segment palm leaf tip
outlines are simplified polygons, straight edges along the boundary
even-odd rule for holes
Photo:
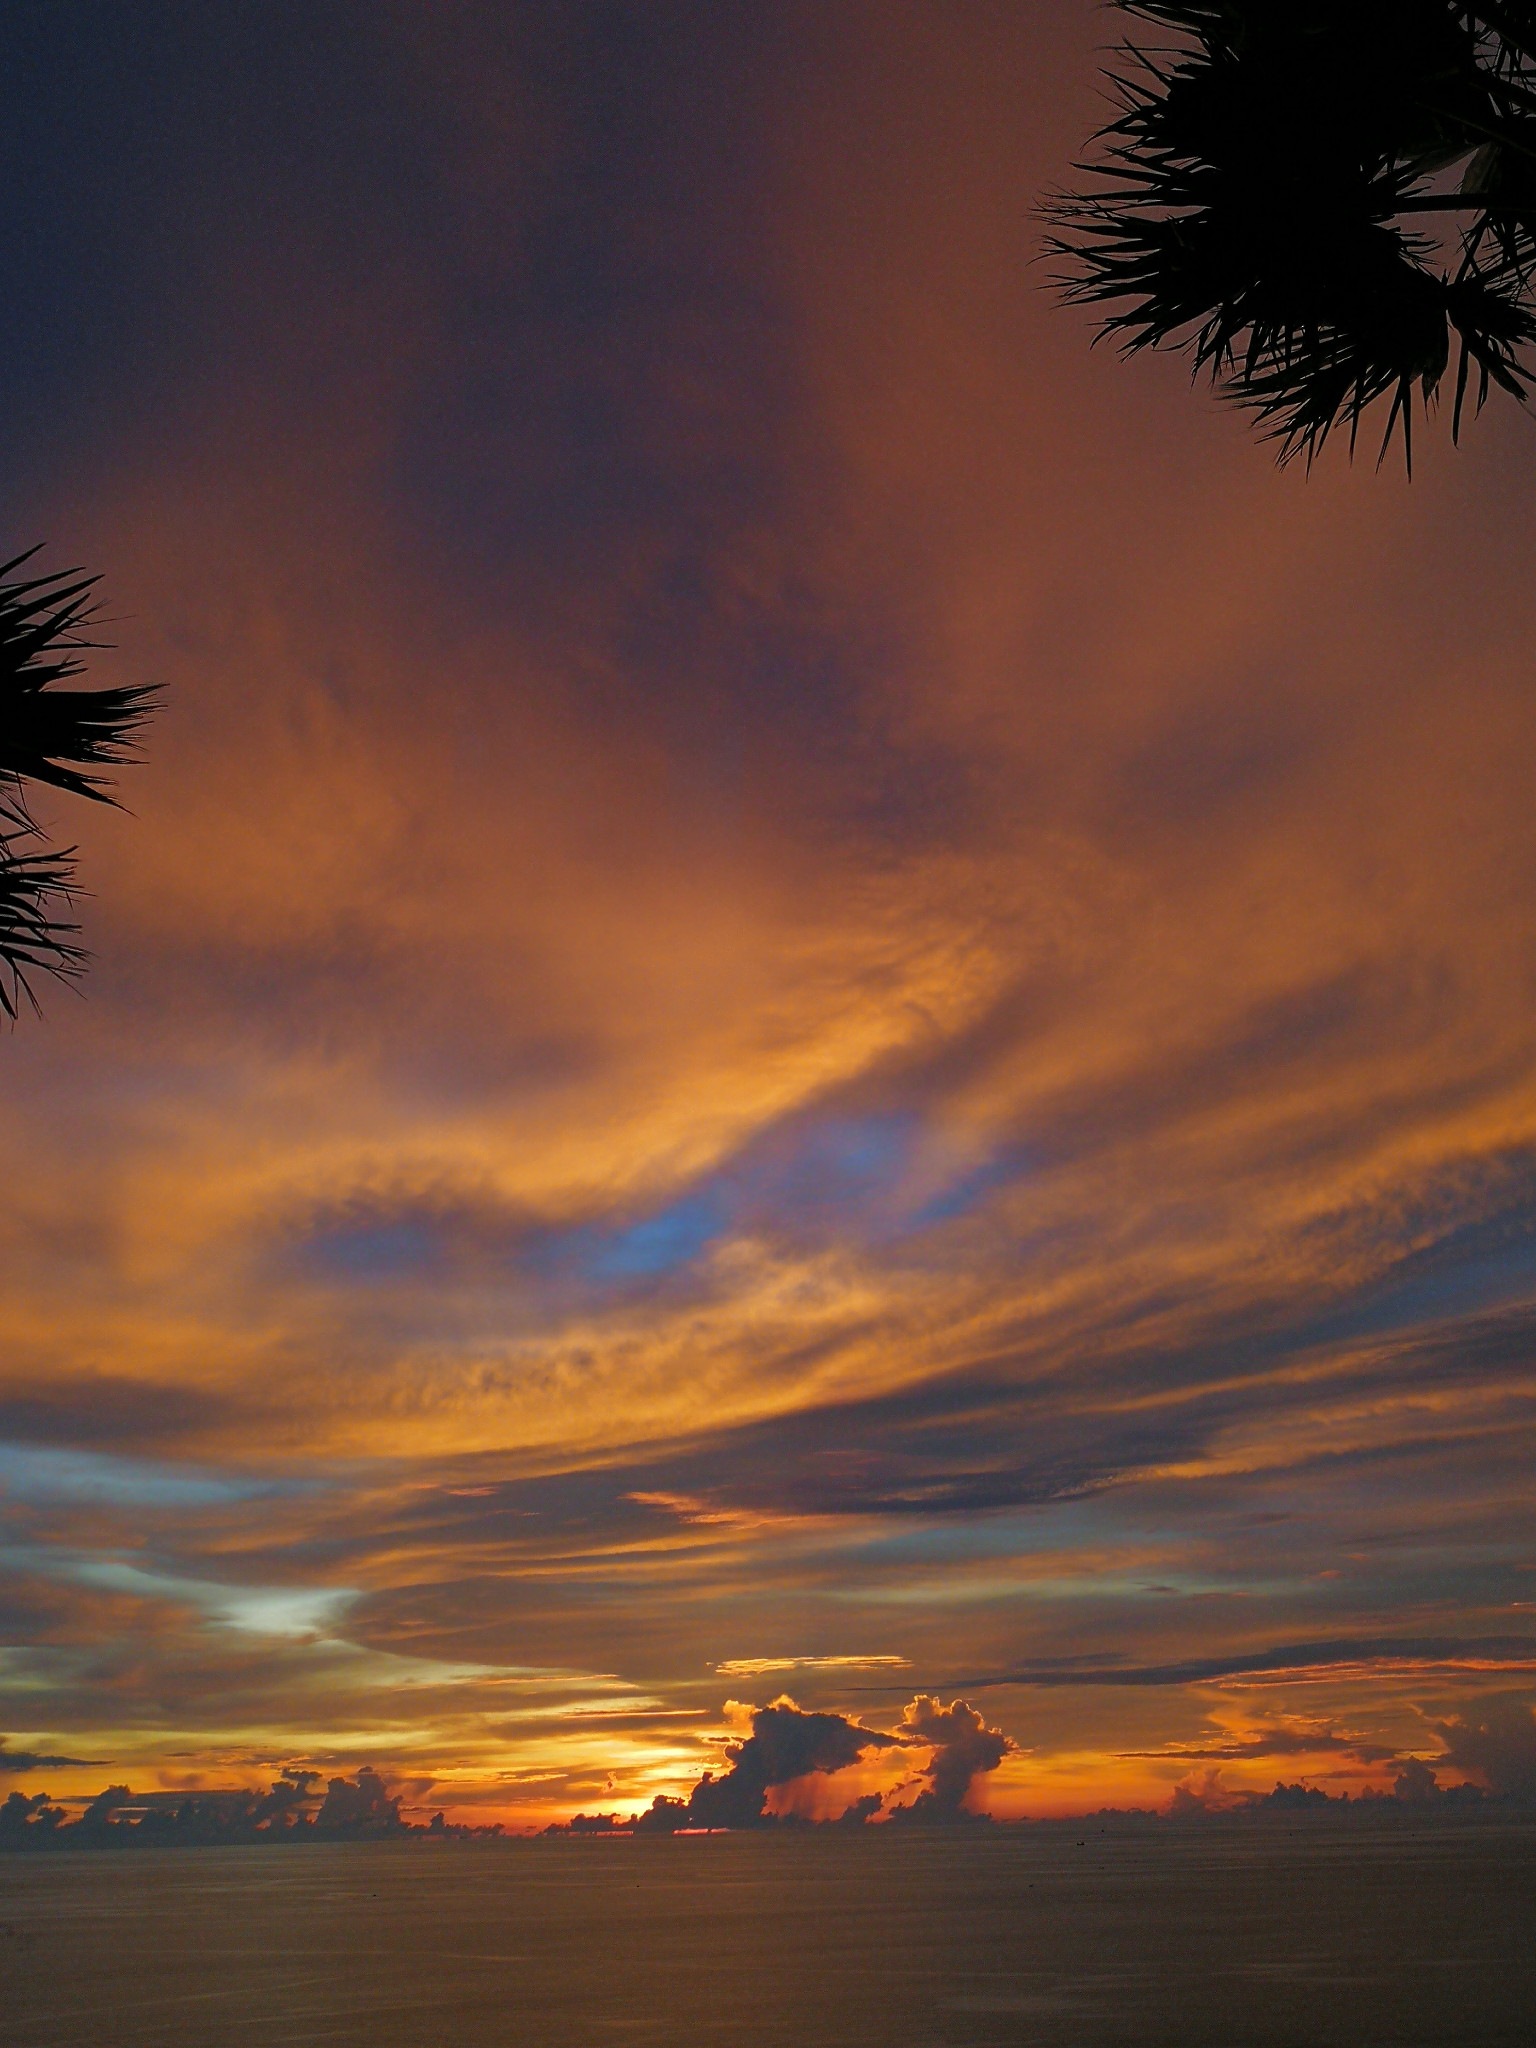
[[[37,1013],[39,1007],[33,983],[39,974],[71,982],[83,971],[86,955],[77,942],[80,926],[65,914],[76,895],[74,849],[57,852],[28,852],[23,849],[31,834],[23,831],[0,833],[0,1013],[14,1023],[23,1004]]]
[[[98,579],[77,569],[48,574],[23,574],[37,552],[35,548],[0,565],[0,1014],[14,1023],[23,1005],[38,1010],[35,982],[41,975],[73,982],[87,964],[76,921],[68,914],[76,893],[74,849],[50,850],[28,805],[31,784],[48,785],[97,802],[116,803],[107,771],[137,759],[137,740],[160,695],[155,686],[69,687],[83,672],[86,653],[105,644],[91,637]]]
[[[1452,432],[1458,435],[1474,369],[1478,409],[1495,386],[1524,399],[1536,340],[1536,4],[1473,11],[1442,0],[1357,0],[1347,9],[1319,0],[1210,0],[1210,5],[1124,0],[1123,10],[1177,36],[1170,48],[1123,47],[1099,158],[1080,167],[1086,186],[1047,202],[1047,246],[1063,296],[1099,310],[1101,331],[1126,349],[1181,348],[1291,453],[1314,454],[1335,427],[1347,423],[1352,442],[1366,408],[1389,398],[1387,440],[1401,421],[1407,448],[1414,393],[1432,402],[1452,360],[1457,366]],[[1465,221],[1450,272],[1413,216],[1456,211]],[[1458,194],[1431,192],[1425,180],[1465,163]]]
[[[154,685],[77,689],[59,688],[83,672],[83,655],[106,644],[88,636],[97,613],[93,594],[99,579],[74,570],[18,579],[13,573],[30,560],[34,550],[0,565],[0,790],[0,809],[18,826],[28,822],[23,787],[30,780],[99,802],[114,802],[109,777],[98,772],[133,762],[138,738],[158,699]]]

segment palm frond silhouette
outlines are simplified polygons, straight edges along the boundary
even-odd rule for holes
[[[50,850],[29,804],[29,784],[51,786],[97,802],[116,803],[104,771],[134,759],[133,743],[158,694],[153,686],[82,689],[60,688],[84,672],[83,655],[101,643],[88,639],[98,578],[76,571],[17,577],[38,551],[33,549],[0,565],[0,1012],[14,1021],[23,1002],[37,1010],[34,976],[77,977],[86,962],[77,923],[67,914],[77,891],[75,849]]]
[[[1091,183],[1045,202],[1058,284],[1068,300],[1105,308],[1100,329],[1126,350],[1179,346],[1290,455],[1314,456],[1333,429],[1347,424],[1352,447],[1366,409],[1389,399],[1383,454],[1399,424],[1411,468],[1413,398],[1433,403],[1455,361],[1452,436],[1459,439],[1469,390],[1479,411],[1495,386],[1524,402],[1536,333],[1536,4],[1523,0],[1469,7],[1446,0],[1119,0],[1121,11],[1173,36],[1165,47],[1124,42],[1110,80],[1117,113],[1095,138],[1103,153],[1077,167]],[[1449,257],[1429,230],[1438,216],[1458,230]]]

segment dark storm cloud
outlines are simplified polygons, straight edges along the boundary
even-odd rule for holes
[[[896,1731],[889,1734],[863,1727],[838,1714],[804,1712],[787,1699],[751,1711],[751,1736],[727,1748],[731,1768],[721,1777],[707,1771],[685,1800],[660,1797],[633,1823],[639,1832],[673,1832],[687,1828],[752,1828],[769,1822],[768,1795],[776,1788],[847,1770],[884,1750],[911,1748],[929,1752],[918,1797],[902,1805],[886,1802],[887,1818],[900,1824],[942,1825],[979,1817],[968,1802],[979,1780],[993,1772],[1017,1746],[1002,1731],[988,1728],[982,1716],[962,1700],[945,1707],[938,1700],[921,1695],[909,1704]],[[860,1825],[882,1811],[882,1795],[874,1792],[845,1803],[836,1818],[845,1825]]]
[[[866,1752],[892,1746],[896,1738],[852,1724],[842,1716],[803,1712],[786,1701],[753,1711],[751,1736],[732,1751],[732,1773],[760,1782],[765,1789],[813,1773],[831,1773],[856,1763]]]
[[[913,1823],[958,1821],[970,1812],[967,1801],[978,1779],[996,1770],[1017,1745],[1000,1730],[988,1728],[983,1717],[966,1702],[957,1700],[946,1709],[938,1699],[919,1695],[904,1710],[899,1732],[903,1740],[929,1746],[932,1752],[927,1769],[927,1784],[914,1803],[893,1810],[891,1819]]]
[[[859,1726],[838,1714],[803,1712],[788,1700],[752,1710],[750,1737],[727,1748],[730,1770],[718,1777],[707,1771],[685,1801],[660,1798],[636,1824],[644,1831],[667,1832],[683,1828],[747,1828],[759,1825],[765,1817],[767,1796],[772,1789],[812,1775],[829,1775],[854,1765],[870,1753],[898,1746],[902,1738]]]
[[[1497,1695],[1471,1703],[1459,1715],[1433,1725],[1445,1748],[1444,1763],[1469,1772],[1492,1793],[1526,1799],[1536,1798],[1536,1711],[1529,1693]]]

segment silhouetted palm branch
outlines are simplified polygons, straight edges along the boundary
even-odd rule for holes
[[[79,926],[58,913],[71,901],[74,884],[73,852],[27,851],[43,838],[29,808],[27,784],[40,782],[98,802],[116,803],[107,778],[97,771],[133,760],[133,743],[158,694],[152,686],[84,690],[59,688],[82,672],[84,652],[101,644],[85,637],[95,611],[91,595],[99,579],[73,571],[22,579],[13,576],[38,551],[34,549],[0,565],[0,1009],[14,1020],[22,999],[37,1007],[29,977],[41,972],[67,978],[78,975],[86,957],[75,941]]]
[[[1181,38],[1168,49],[1125,45],[1112,83],[1119,112],[1100,132],[1102,159],[1079,167],[1102,184],[1049,202],[1052,252],[1068,261],[1058,280],[1069,299],[1108,306],[1101,326],[1127,349],[1180,346],[1282,442],[1282,454],[1314,454],[1334,427],[1347,421],[1352,441],[1367,407],[1390,396],[1385,448],[1400,420],[1409,457],[1413,392],[1433,399],[1456,352],[1454,435],[1474,373],[1479,410],[1494,385],[1524,400],[1536,331],[1536,6],[1524,0],[1471,8],[1433,0],[1124,0],[1123,10]],[[1463,216],[1455,266],[1439,269],[1435,241],[1408,221]],[[1458,189],[1438,189],[1428,181],[1460,165]]]
[[[16,832],[0,835],[0,1011],[14,1021],[24,1000],[35,1012],[38,1007],[30,977],[39,972],[70,980],[82,971],[86,955],[74,941],[79,925],[60,916],[57,907],[71,903],[74,885],[73,848],[57,854],[18,851],[31,834]]]

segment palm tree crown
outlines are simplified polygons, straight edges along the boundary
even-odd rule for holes
[[[59,688],[82,672],[82,654],[100,644],[84,637],[95,612],[91,596],[98,579],[75,571],[28,577],[15,576],[37,549],[0,564],[0,1010],[14,1021],[22,1000],[37,1008],[31,978],[40,971],[68,979],[80,973],[86,957],[78,942],[78,926],[65,915],[75,890],[74,848],[50,851],[28,804],[28,784],[43,783],[98,802],[116,803],[102,769],[132,760],[132,743],[157,694],[152,685],[84,690]]]
[[[1528,353],[1536,339],[1536,5],[1530,0],[1466,7],[1449,0],[1119,0],[1122,10],[1178,37],[1170,48],[1126,44],[1111,80],[1118,113],[1097,135],[1104,154],[1080,167],[1095,184],[1047,203],[1065,296],[1106,307],[1102,327],[1126,348],[1182,346],[1291,453],[1314,455],[1333,427],[1347,421],[1352,444],[1364,409],[1390,395],[1384,450],[1400,420],[1411,460],[1411,398],[1434,399],[1455,355],[1454,436],[1474,372],[1478,410],[1495,384],[1521,401],[1534,376]],[[1448,258],[1427,229],[1440,216],[1458,224],[1457,245]]]

